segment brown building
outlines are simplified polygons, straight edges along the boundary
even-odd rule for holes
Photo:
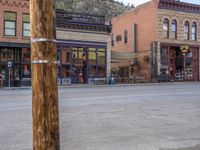
[[[88,83],[97,80],[105,80],[110,73],[110,50],[110,35],[111,29],[110,25],[105,25],[105,20],[104,16],[71,13],[60,10],[56,10],[57,39],[58,61],[60,61],[59,68],[59,72],[58,72],[60,84],[69,83]],[[29,4],[29,0],[0,0],[0,74],[2,77],[4,86],[9,86],[9,82],[11,86],[23,86],[31,84],[31,62],[30,55],[31,57],[30,40],[30,25]],[[9,70],[8,62],[12,62],[12,64]]]
[[[200,34],[200,5],[189,4],[174,0],[153,0],[137,7],[112,20],[112,51],[127,52],[134,52],[135,61],[138,62],[133,64],[137,66],[134,73],[140,76],[144,76],[148,80],[161,80],[184,81],[199,81],[200,75],[200,62],[199,58]],[[131,64],[132,60],[128,62],[130,66]]]

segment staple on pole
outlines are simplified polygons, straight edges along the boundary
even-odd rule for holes
[[[59,64],[59,61],[55,61],[45,60],[33,60],[32,59],[31,64]]]
[[[31,41],[32,43],[41,42],[52,42],[56,43],[58,41],[56,39],[52,39],[44,38],[32,38]]]

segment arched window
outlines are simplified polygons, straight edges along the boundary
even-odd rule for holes
[[[168,19],[164,19],[164,23],[163,27],[164,31],[164,38],[169,38],[169,20]]]
[[[197,26],[196,22],[193,22],[192,25],[192,40],[196,41],[197,39]]]
[[[172,37],[172,38],[177,39],[177,21],[175,20],[173,20],[171,25]]]
[[[187,20],[184,25],[184,38],[185,40],[189,40],[189,35],[190,37],[189,30],[189,22]]]

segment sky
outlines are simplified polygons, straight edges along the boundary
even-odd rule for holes
[[[123,3],[127,4],[129,4],[127,3],[132,4],[136,6],[140,4],[151,0],[120,0],[118,1],[123,1]],[[199,4],[200,6],[200,0],[181,0],[181,1],[190,3]]]

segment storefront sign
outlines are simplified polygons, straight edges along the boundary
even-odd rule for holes
[[[188,45],[184,45],[180,47],[182,53],[187,53],[189,50],[189,46]]]
[[[8,67],[11,68],[13,64],[12,63],[11,61],[8,61]]]

